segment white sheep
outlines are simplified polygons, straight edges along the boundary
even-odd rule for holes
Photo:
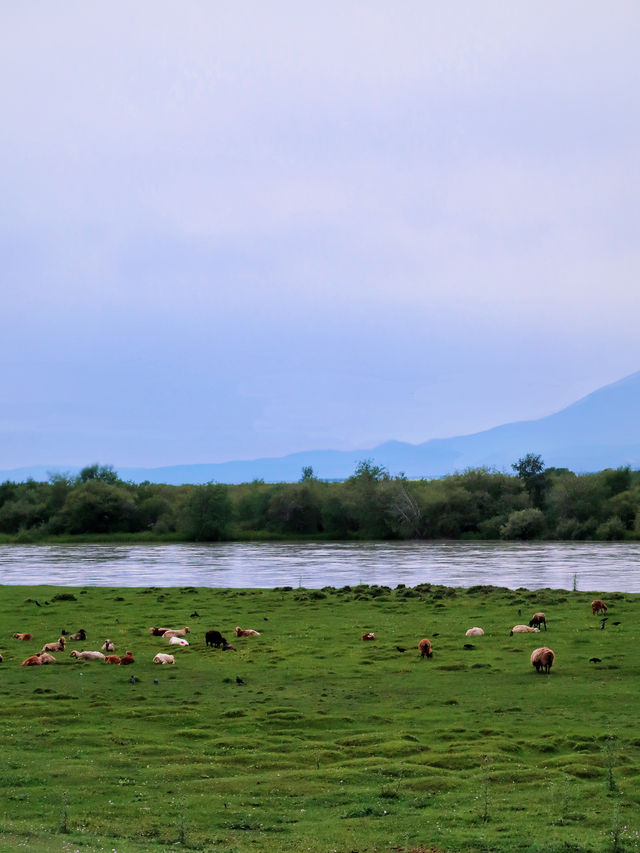
[[[48,643],[43,646],[42,651],[45,652],[63,652],[65,649],[65,645],[66,641],[64,637],[60,637],[57,642]]]
[[[86,661],[99,660],[104,660],[105,656],[102,652],[98,651],[80,651],[72,650],[70,653],[70,657],[80,660]]]
[[[510,636],[511,636],[515,633],[526,633],[539,632],[539,628],[535,627],[531,627],[526,625],[516,625],[511,629]]]
[[[157,653],[153,659],[153,664],[175,664],[175,659],[173,654]]]
[[[188,641],[181,637],[175,636],[171,636],[169,639],[169,643],[175,645],[186,646],[190,645]]]
[[[465,632],[466,637],[467,636],[480,636],[484,635],[484,631],[482,628],[478,627],[473,627],[469,629]]]
[[[161,635],[165,638],[178,637],[183,637],[187,635],[190,631],[189,627],[185,627],[181,629],[171,629],[166,631]]]

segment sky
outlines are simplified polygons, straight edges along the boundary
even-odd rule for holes
[[[326,0],[322,4],[252,0],[18,3],[0,2],[0,466],[105,464],[146,467],[274,456],[307,449],[361,449],[392,439],[417,443],[551,414],[597,388],[640,369],[639,288],[640,4],[618,0],[607,3],[460,2]]]

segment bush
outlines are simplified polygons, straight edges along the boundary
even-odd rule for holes
[[[502,539],[508,539],[527,540],[539,538],[545,529],[546,524],[545,517],[542,511],[538,509],[524,509],[510,514],[506,522],[500,529]]]

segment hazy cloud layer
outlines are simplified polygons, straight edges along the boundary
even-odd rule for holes
[[[545,414],[640,367],[638,270],[640,71],[637,55],[640,9],[633,1],[596,6],[458,2],[453,4],[329,2],[316,9],[294,2],[187,2],[5,4],[0,13],[0,137],[3,403],[0,409],[0,466],[107,461],[117,465],[158,465],[275,455],[313,447],[354,448],[394,439],[418,442]]]

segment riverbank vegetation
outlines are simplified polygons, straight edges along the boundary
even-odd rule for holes
[[[609,617],[603,630],[589,603],[596,593],[478,587],[455,589],[422,584],[414,588],[367,586],[307,590],[3,587],[0,602],[1,695],[0,742],[2,749],[0,851],[116,851],[122,853],[175,849],[230,853],[389,851],[396,853],[512,853],[604,853],[640,849],[640,741],[636,722],[640,698],[640,596],[620,593],[605,595]],[[86,642],[71,642],[50,666],[20,667],[20,663],[64,630],[86,630]],[[124,667],[74,661],[70,649],[98,649],[108,636],[119,651],[132,650],[136,664]],[[189,647],[170,646],[147,628],[190,626]],[[510,628],[541,609],[547,614],[547,632],[509,635]],[[550,646],[557,656],[549,675],[537,674],[528,660],[534,647]],[[237,651],[206,648],[204,635],[209,628],[221,630]],[[416,645],[425,636],[433,643],[433,659],[421,659]],[[152,664],[157,651],[174,652],[176,666]],[[260,636],[235,639],[234,625],[259,630]],[[482,626],[485,636],[465,637],[470,626]],[[29,631],[32,641],[12,639],[16,631]]]
[[[640,472],[625,467],[578,475],[566,469],[546,468],[539,456],[529,454],[513,464],[514,474],[476,468],[435,480],[412,480],[391,474],[368,459],[360,463],[351,477],[341,483],[317,480],[310,468],[304,469],[299,482],[270,484],[259,481],[237,485],[214,484],[173,486],[146,482],[138,484],[122,482],[110,466],[88,465],[77,478],[54,474],[47,482],[0,483],[0,542],[57,540],[74,541],[87,537],[144,541],[196,541],[285,539],[370,540],[375,539],[640,540]]]

